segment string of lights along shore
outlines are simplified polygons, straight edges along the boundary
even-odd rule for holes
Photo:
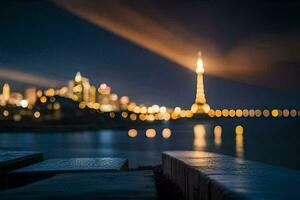
[[[183,109],[179,107],[172,108],[156,104],[149,106],[142,104],[138,105],[130,100],[128,96],[124,96],[120,97],[112,91],[111,87],[106,83],[102,83],[97,87],[91,84],[88,78],[82,76],[80,72],[76,74],[74,80],[69,80],[68,85],[57,89],[53,88],[49,88],[43,91],[32,87],[26,89],[24,95],[18,92],[12,92],[9,83],[3,84],[2,94],[0,94],[0,119],[3,120],[11,118],[16,121],[20,121],[23,115],[30,115],[36,119],[40,118],[48,110],[53,110],[53,114],[59,119],[60,113],[64,106],[64,100],[67,99],[75,103],[76,109],[83,110],[87,109],[96,110],[102,113],[107,113],[112,120],[118,115],[122,118],[134,121],[176,120],[182,118],[191,118],[199,116],[205,116],[213,118],[230,117],[271,117],[275,118],[282,117],[300,117],[300,110],[292,109],[281,109],[277,108],[271,109],[244,108],[238,109],[212,109],[206,101],[204,85],[204,63],[201,52],[199,52],[196,67],[197,82],[195,102],[187,109]]]

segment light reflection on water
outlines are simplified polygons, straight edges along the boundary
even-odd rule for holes
[[[202,124],[195,124],[193,128],[193,144],[194,150],[200,151],[205,149],[207,143],[206,132],[206,125]],[[235,142],[235,151],[236,157],[240,158],[244,158],[243,126],[239,125],[235,127],[235,135],[236,133]],[[220,125],[216,125],[213,130],[214,142],[215,147],[220,147],[222,144],[222,128]],[[156,131],[155,129],[151,128],[145,130],[145,136],[150,139],[155,137],[157,136]],[[170,138],[172,133],[171,129],[167,128],[165,128],[161,131],[163,139],[166,139]],[[130,129],[128,132],[128,136],[132,138],[135,138],[139,132],[135,129]]]
[[[214,143],[216,147],[218,147],[222,145],[222,127],[218,125],[214,127]]]
[[[156,135],[156,130],[152,128],[151,129],[147,129],[146,132],[146,137],[149,138],[154,138]]]
[[[236,126],[235,130],[236,138],[236,156],[239,158],[244,158],[244,143],[243,139],[244,141],[243,135],[244,129],[241,125],[237,125],[239,126]]]
[[[167,128],[164,128],[162,131],[162,137],[166,139],[169,139],[171,137],[172,133],[171,129]]]
[[[202,124],[198,124],[194,126],[194,149],[197,150],[204,150],[204,149],[206,146],[206,137],[205,139],[206,133],[206,129],[204,125]]]
[[[250,120],[224,120],[193,122],[167,123],[156,126],[151,126],[144,128],[121,130],[108,130],[66,133],[4,133],[0,134],[0,148],[24,150],[32,150],[44,152],[45,158],[76,157],[124,157],[129,159],[130,167],[136,167],[142,165],[150,165],[159,164],[161,160],[161,152],[168,150],[201,150],[225,154],[247,159],[262,161],[268,163],[275,164],[300,169],[300,160],[296,159],[300,150],[300,128],[297,121],[292,121],[286,120],[280,121],[266,120],[258,120],[253,118]]]
[[[128,132],[128,136],[132,138],[136,137],[138,133],[136,129],[130,129]]]
[[[164,128],[161,133],[162,137],[165,139],[169,139],[171,137],[172,133],[171,129],[168,128]],[[147,129],[145,132],[145,136],[148,138],[152,138],[156,137],[156,130],[152,128],[151,129]],[[138,133],[137,129],[129,129],[128,132],[128,136],[132,138],[135,138],[138,134]]]

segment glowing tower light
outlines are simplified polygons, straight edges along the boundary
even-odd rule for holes
[[[205,71],[203,66],[204,66],[203,60],[201,54],[201,52],[199,52],[198,55],[196,72],[197,74],[197,85],[195,102],[192,106],[191,109],[193,113],[208,113],[208,112],[210,109],[209,105],[206,102],[206,100],[204,90],[204,84],[203,77],[204,71]]]

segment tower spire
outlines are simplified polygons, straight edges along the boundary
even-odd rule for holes
[[[195,103],[204,105],[206,102],[204,91],[204,86],[203,77],[204,71],[202,55],[200,51],[198,53],[197,66],[196,70],[197,76],[197,85],[196,96]]]
[[[81,73],[79,72],[77,72],[75,77],[75,81],[78,82],[80,82],[82,78]]]
[[[204,72],[204,67],[203,66],[204,62],[203,64],[202,54],[200,50],[198,53],[197,64],[196,73],[199,74],[201,73],[202,75]]]
[[[203,75],[205,70],[204,69],[204,63],[202,58],[202,54],[199,50],[198,54],[197,65],[196,69],[197,77],[197,81],[196,96],[195,101],[191,108],[192,112],[197,113],[207,113],[209,110],[209,106],[206,102],[205,94],[204,90],[204,86]]]

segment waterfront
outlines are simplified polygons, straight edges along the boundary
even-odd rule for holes
[[[262,162],[286,167],[294,169],[300,169],[300,160],[297,155],[300,150],[300,134],[299,118],[224,118],[205,121],[187,121],[165,122],[158,126],[151,126],[151,122],[147,128],[139,128],[132,132],[130,138],[128,135],[128,130],[105,130],[81,132],[72,132],[68,133],[60,132],[51,132],[33,133],[29,132],[15,133],[0,133],[0,147],[4,149],[34,150],[43,152],[46,159],[51,158],[86,157],[121,157],[128,158],[130,167],[135,168],[139,166],[146,166],[160,164],[161,151],[172,150],[202,150],[219,153]],[[243,134],[237,132],[241,130],[235,130],[238,125],[243,126]],[[152,138],[154,131],[149,129],[155,129],[156,135]],[[165,138],[161,134],[165,128],[164,134]],[[167,138],[170,130],[171,136]],[[146,136],[147,129],[148,131],[148,139]]]

